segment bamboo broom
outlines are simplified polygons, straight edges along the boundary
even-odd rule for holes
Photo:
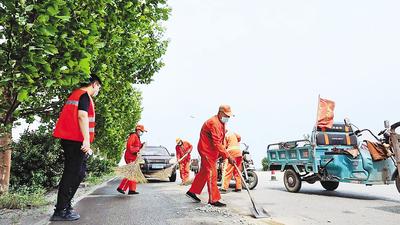
[[[185,155],[180,158],[177,162],[168,167],[157,172],[153,174],[152,175],[153,178],[161,179],[165,179],[169,178],[172,173],[173,169],[185,158],[188,156],[191,151],[188,151]]]
[[[140,167],[140,163],[144,161],[140,155],[139,153],[138,156],[136,160],[126,165],[115,168],[115,172],[117,175],[118,176],[125,178],[126,178],[129,180],[135,180],[139,183],[148,183],[148,181],[144,175],[143,174]]]

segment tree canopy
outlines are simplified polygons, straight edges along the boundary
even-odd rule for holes
[[[67,95],[83,81],[87,81],[91,74],[95,74],[103,80],[102,91],[96,100],[96,113],[99,120],[95,130],[99,131],[97,141],[105,150],[101,150],[107,156],[114,159],[119,155],[126,136],[140,118],[140,93],[132,86],[139,83],[146,84],[152,81],[152,77],[163,65],[161,57],[165,54],[167,45],[162,22],[168,19],[170,10],[165,0],[0,0],[0,39],[6,40],[0,43],[0,137],[10,134],[13,123],[21,118],[33,121],[34,116],[40,117],[43,122],[54,123]]]

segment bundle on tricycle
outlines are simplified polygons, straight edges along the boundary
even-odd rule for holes
[[[284,185],[289,192],[298,192],[303,181],[310,183],[320,182],[325,189],[332,191],[338,188],[340,182],[363,184],[368,185],[396,183],[397,189],[400,193],[400,186],[399,169],[400,163],[399,136],[394,130],[400,126],[400,122],[396,123],[391,126],[388,121],[385,121],[385,129],[379,133],[380,139],[368,129],[359,130],[347,120],[343,123],[336,123],[330,128],[315,128],[311,136],[311,140],[301,140],[277,143],[268,145],[267,149],[267,153],[270,163],[270,170],[279,170],[284,171]],[[359,141],[358,137],[366,132],[368,132],[376,139],[372,142],[368,141]]]

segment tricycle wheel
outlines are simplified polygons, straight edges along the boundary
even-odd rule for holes
[[[339,185],[339,182],[333,181],[320,181],[322,186],[327,190],[329,191],[333,191],[337,189]]]
[[[297,192],[300,190],[301,186],[301,179],[299,174],[297,173],[292,169],[287,169],[284,173],[284,184],[288,192]]]
[[[396,186],[399,193],[400,193],[400,177],[398,174],[395,179]]]

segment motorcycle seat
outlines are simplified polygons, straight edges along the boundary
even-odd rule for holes
[[[353,146],[357,146],[357,138],[354,134],[350,136],[350,134],[346,132],[317,132],[316,135],[316,144],[319,145],[334,145]]]

